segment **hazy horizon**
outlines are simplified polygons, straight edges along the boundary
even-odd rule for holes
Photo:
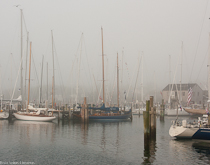
[[[22,58],[24,90],[28,82],[28,72],[25,73],[26,67],[28,71],[29,49],[29,43],[27,51],[27,32],[29,32],[29,42],[32,42],[31,88],[38,87],[41,83],[41,79],[42,57],[44,56],[43,69],[43,78],[42,85],[46,87],[48,81],[48,90],[49,98],[52,85],[52,73],[53,69],[52,54],[52,36],[55,64],[55,86],[56,90],[60,89],[61,94],[68,99],[77,93],[77,87],[80,96],[84,95],[90,98],[94,96],[96,101],[98,92],[102,96],[101,86],[102,82],[102,43],[101,28],[103,28],[103,41],[105,60],[105,82],[107,98],[116,99],[117,52],[119,57],[120,94],[122,98],[124,92],[129,93],[129,100],[133,97],[134,87],[138,92],[137,99],[141,100],[142,80],[144,99],[150,95],[156,95],[160,102],[161,97],[160,92],[168,83],[196,83],[203,89],[207,89],[207,74],[210,23],[209,21],[210,13],[210,5],[208,0],[203,1],[189,0],[184,1],[178,0],[142,1],[128,1],[124,0],[106,1],[98,1],[94,0],[86,1],[52,1],[48,0],[44,1],[2,0],[0,3],[0,18],[1,22],[0,31],[0,52],[1,60],[0,64],[1,78],[1,87],[4,95],[10,97],[16,83],[15,97],[18,97],[20,86],[20,72],[18,76],[21,58],[20,49],[21,32],[20,34],[20,9],[22,9],[23,15],[23,60]],[[30,93],[32,97],[36,97],[37,94]],[[38,89],[32,92],[37,93]],[[42,93],[46,93],[45,88]]]

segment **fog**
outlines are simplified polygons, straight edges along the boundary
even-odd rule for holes
[[[207,74],[210,21],[210,5],[208,0],[199,1],[195,0],[166,0],[152,1],[140,0],[128,1],[124,0],[104,1],[91,0],[87,1],[81,0],[74,1],[66,0],[39,0],[33,1],[9,0],[1,0],[0,3],[0,54],[1,58],[0,65],[1,76],[0,84],[4,98],[11,98],[14,91],[14,98],[20,95],[21,32],[21,8],[23,13],[22,22],[23,56],[22,60],[23,88],[23,94],[27,95],[28,87],[28,74],[30,49],[27,39],[27,31],[29,35],[28,41],[32,43],[31,53],[32,57],[31,64],[31,84],[30,101],[38,100],[41,83],[41,73],[43,73],[42,84],[42,100],[47,100],[47,87],[48,89],[48,100],[51,100],[52,88],[53,62],[53,55],[54,53],[55,89],[56,100],[64,103],[71,102],[82,102],[85,95],[90,103],[101,103],[99,98],[103,96],[102,91],[102,33],[101,29],[103,28],[103,39],[105,79],[105,89],[106,101],[113,103],[117,103],[117,55],[118,53],[119,79],[119,84],[121,103],[122,103],[126,93],[128,102],[135,100],[142,101],[142,93],[144,102],[151,95],[155,96],[156,101],[161,101],[161,96],[160,92],[168,83],[196,83],[203,89],[207,89]],[[42,60],[43,56],[43,71],[42,70]]]

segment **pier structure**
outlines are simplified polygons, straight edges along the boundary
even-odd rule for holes
[[[88,106],[86,102],[86,97],[84,97],[84,104],[82,105],[81,112],[81,118],[83,122],[84,122],[88,121],[89,117],[88,108]]]
[[[153,96],[150,96],[150,100],[147,100],[146,103],[146,111],[143,112],[144,124],[144,134],[145,140],[152,139],[156,139],[156,107],[153,106]]]
[[[162,103],[160,107],[160,121],[164,121],[165,112],[165,108],[164,101],[162,98]]]

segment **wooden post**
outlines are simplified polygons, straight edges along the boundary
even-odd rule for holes
[[[156,136],[156,109],[157,108],[153,107],[153,96],[150,96],[150,134],[151,138],[154,138],[155,140]]]
[[[149,139],[150,130],[150,126],[149,122],[150,124],[149,113],[149,108],[150,102],[148,99],[146,102],[146,111],[143,112],[144,124],[144,139],[147,140]]]
[[[162,101],[160,113],[160,121],[164,121],[165,109],[164,102],[163,98]]]
[[[81,111],[81,115],[82,121],[87,121],[89,119],[88,108],[87,104],[86,103],[86,97],[84,97],[84,104],[82,106]]]
[[[71,118],[71,107],[69,105],[69,116],[68,117],[70,121]]]
[[[58,122],[60,119],[60,110],[58,108]]]

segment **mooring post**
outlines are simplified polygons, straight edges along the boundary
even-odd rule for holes
[[[149,112],[149,108],[150,102],[148,99],[146,102],[146,111],[143,112],[144,124],[144,138],[145,142],[146,140],[150,140],[149,139],[150,135],[149,137],[150,133],[150,125]]]
[[[8,119],[11,120],[12,118],[12,113],[13,113],[10,105],[9,108],[9,115]]]
[[[164,101],[162,98],[162,102],[160,112],[160,121],[164,121],[165,110]]]
[[[85,111],[84,109],[85,117],[85,121],[88,121],[89,117],[88,108],[88,104],[85,104]]]
[[[70,121],[71,118],[71,106],[69,104],[69,116],[68,117]]]
[[[151,138],[156,138],[156,109],[157,108],[153,107],[153,96],[150,96],[150,129],[151,133],[150,131]]]
[[[208,122],[210,126],[210,115],[208,113]]]
[[[84,104],[82,106],[81,111],[81,115],[82,121],[87,121],[88,117],[87,106],[86,101],[86,97],[84,97]]]
[[[60,119],[60,109],[58,107],[58,122]]]

